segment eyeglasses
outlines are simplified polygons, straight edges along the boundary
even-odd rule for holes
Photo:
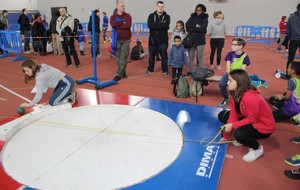
[[[239,46],[239,44],[235,44],[231,43],[231,46]]]

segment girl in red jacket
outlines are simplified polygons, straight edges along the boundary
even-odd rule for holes
[[[268,138],[275,130],[275,122],[271,110],[266,102],[260,94],[260,93],[252,84],[251,80],[248,75],[247,72],[241,69],[235,69],[237,70],[232,70],[229,74],[228,86],[230,95],[230,111],[223,111],[219,113],[219,118],[221,122],[225,123],[224,128],[224,136],[221,138],[220,143],[226,143],[229,137],[234,128],[234,136],[237,142],[235,145],[241,144],[245,146],[249,147],[249,152],[243,156],[243,160],[247,162],[252,162],[264,154],[263,146],[259,144],[258,139]]]

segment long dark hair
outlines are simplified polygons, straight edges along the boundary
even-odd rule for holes
[[[229,92],[230,96],[234,99],[235,102],[239,102],[241,99],[244,93],[245,92],[249,90],[256,90],[256,88],[252,83],[250,78],[248,74],[245,70],[241,69],[237,69],[230,71],[229,74],[230,77],[237,82],[237,85],[236,90],[230,90]]]
[[[24,80],[27,85],[29,81],[35,79],[36,73],[37,72],[40,70],[41,66],[37,63],[34,61],[30,59],[25,60],[22,64],[22,71],[24,74]],[[31,69],[32,71],[32,76],[27,76],[29,75],[25,74],[25,72],[23,68],[23,67],[27,67]]]

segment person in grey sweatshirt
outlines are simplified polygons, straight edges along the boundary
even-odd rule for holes
[[[39,103],[42,98],[43,93],[46,89],[50,88],[54,89],[52,96],[50,97],[49,104],[53,106],[61,104],[66,98],[71,103],[75,103],[76,93],[74,89],[74,81],[72,77],[64,73],[57,69],[46,64],[39,64],[29,58],[22,63],[22,70],[24,74],[25,83],[27,83],[35,78],[36,84],[36,94],[32,101],[28,103],[22,103],[19,107],[26,108],[32,107]]]
[[[216,50],[217,50],[217,70],[221,70],[221,65],[220,67],[222,49],[223,49],[225,41],[225,36],[227,33],[227,25],[224,19],[224,14],[221,12],[223,11],[217,11],[213,13],[214,20],[209,24],[207,32],[211,36],[210,45],[211,45],[210,62],[211,68],[213,68],[213,63]]]

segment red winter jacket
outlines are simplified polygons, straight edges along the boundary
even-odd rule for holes
[[[236,129],[245,125],[250,124],[261,133],[266,134],[273,133],[275,130],[275,123],[271,109],[263,98],[258,90],[249,90],[243,94],[243,96],[240,102],[240,108],[241,114],[237,113],[235,108],[234,101],[231,97],[230,102],[230,115],[228,120],[227,123],[231,123],[233,124],[233,128]],[[228,139],[230,135],[230,133],[225,133],[224,138]],[[238,118],[244,118],[239,120]]]
[[[118,15],[118,13],[116,13],[110,17],[110,23],[111,27],[117,30],[117,40],[130,40],[132,35],[131,32],[132,19],[130,14],[124,12],[122,15]]]
[[[287,22],[281,21],[280,21],[279,25],[280,33],[285,35],[286,33],[286,28]]]

